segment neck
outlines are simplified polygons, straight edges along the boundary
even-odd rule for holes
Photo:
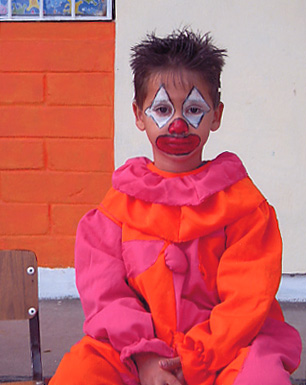
[[[154,152],[154,164],[159,170],[174,173],[179,173],[188,172],[198,168],[202,165],[202,157],[200,152],[197,157],[192,156],[189,160],[187,156],[177,156],[173,155],[173,156],[166,155],[159,153]]]

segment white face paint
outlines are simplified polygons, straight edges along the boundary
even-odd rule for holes
[[[159,89],[151,105],[145,110],[145,114],[153,119],[159,128],[161,128],[167,124],[174,114],[175,110],[173,105],[170,99],[168,94],[163,85]]]
[[[185,118],[194,128],[198,128],[199,125],[204,115],[210,111],[210,107],[209,106],[201,94],[194,86],[191,91],[185,100],[182,109],[182,113]]]

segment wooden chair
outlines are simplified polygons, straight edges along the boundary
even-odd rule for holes
[[[0,320],[29,320],[29,328],[32,366],[32,381],[27,380],[20,382],[7,382],[3,384],[22,385],[43,385],[40,343],[39,317],[38,306],[38,282],[37,261],[36,256],[32,251],[20,250],[0,250]]]

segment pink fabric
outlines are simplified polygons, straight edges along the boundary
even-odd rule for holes
[[[185,272],[182,273],[183,268],[177,270],[173,277],[176,297],[177,309],[177,331],[185,333],[195,325],[208,320],[212,309],[219,301],[217,290],[210,290],[207,286],[199,267],[198,249],[199,245],[198,238],[196,240],[175,245],[176,248],[180,250],[180,253],[184,255],[183,267],[188,266]],[[172,256],[173,261],[175,253],[174,255],[175,250],[171,248]]]
[[[168,357],[173,356],[174,352],[165,342],[156,338],[152,315],[148,310],[150,303],[145,307],[141,299],[142,292],[138,297],[128,284],[128,278],[134,278],[153,266],[164,244],[163,234],[158,234],[157,240],[135,240],[122,242],[122,233],[125,240],[124,228],[130,230],[132,224],[124,223],[122,228],[99,211],[93,210],[82,219],[78,228],[76,246],[76,265],[77,284],[86,317],[84,332],[95,339],[109,341],[114,348],[121,353],[121,358],[134,374],[136,369],[130,356],[138,352],[151,352]],[[194,224],[192,239],[184,242],[170,244],[165,251],[165,263],[154,277],[158,283],[170,268],[174,286],[177,320],[176,331],[189,334],[201,323],[209,320],[212,309],[216,309],[220,299],[222,284],[216,287],[215,279],[220,279],[220,265],[228,263],[222,259],[227,241],[226,228],[240,225],[232,219],[229,223],[225,223],[217,229],[211,226],[208,234],[204,234],[199,225]],[[169,205],[192,205],[200,203],[212,194],[230,186],[246,176],[246,172],[238,158],[234,154],[225,153],[201,168],[194,174],[166,178],[148,169],[149,160],[143,158],[130,161],[114,174],[114,187],[123,192],[136,198]],[[213,248],[214,260],[206,259],[208,253],[199,253],[199,247],[204,245],[203,240]],[[245,249],[237,241],[237,253],[234,257],[241,261],[245,252],[256,252]],[[262,344],[273,357],[274,347],[270,348],[269,335],[264,337]],[[231,357],[221,353],[218,370],[230,361]],[[244,212],[239,204],[239,215],[255,216],[259,208],[252,208],[252,213]],[[165,308],[172,309],[173,301],[166,296]],[[151,288],[161,298],[164,294],[157,285]],[[291,332],[289,346],[296,341],[296,336]],[[248,345],[253,339],[255,335],[246,342],[240,343]],[[291,365],[285,358],[284,362],[288,369]],[[255,320],[256,325],[262,325],[261,320]],[[254,353],[255,357],[261,352],[255,349]],[[167,226],[172,226],[167,217]],[[254,297],[259,292],[254,288]],[[266,250],[255,250],[260,254]],[[257,345],[253,343],[251,353]],[[179,206],[171,210],[180,210]],[[297,360],[296,352],[293,360]],[[283,339],[285,346],[288,341]],[[199,261],[199,254],[203,260]],[[265,207],[269,205],[264,201]],[[214,242],[209,241],[214,237]]]
[[[149,351],[167,356],[173,356],[173,351],[166,343],[155,338],[154,329],[151,314],[145,309],[133,290],[129,287],[126,281],[126,270],[121,251],[121,228],[98,211],[93,209],[80,222],[77,233],[75,265],[77,281],[76,281],[85,315],[84,333],[98,340],[109,341],[116,350],[122,352],[122,360],[127,360],[127,355],[136,352],[145,347],[145,351]],[[133,366],[131,359],[128,366]]]
[[[165,261],[166,265],[169,269],[175,273],[184,274],[186,274],[189,267],[189,265],[186,257],[183,251],[182,251],[178,245],[174,244],[170,244],[165,251]]]
[[[247,176],[247,172],[238,157],[234,154],[226,152],[198,169],[198,173],[183,176],[179,175],[170,178],[166,178],[156,173],[152,173],[147,166],[151,161],[146,158],[136,158],[128,160],[124,165],[114,172],[113,177],[113,187],[117,190],[128,195],[144,201],[170,205],[171,206],[192,205],[198,205],[210,196],[217,192],[221,191],[239,181]]]
[[[134,278],[141,273],[146,270],[154,264],[165,242],[160,240],[152,241],[134,240],[136,241],[128,241],[123,243],[122,248],[122,253],[126,268],[128,278]]]
[[[241,371],[238,375],[233,385],[268,385],[272,384],[283,385],[291,385],[289,373],[294,371],[299,360],[302,346],[299,334],[296,330],[286,323],[271,319],[267,319],[259,334],[253,342],[249,353],[245,361]]]
[[[218,295],[216,290],[209,290],[206,286],[203,276],[199,269],[198,248],[198,239],[178,244],[170,244],[165,250],[165,264],[174,273],[173,276],[175,290],[178,328],[178,331],[186,332],[194,325],[201,322],[206,321],[209,317],[211,310],[219,301]],[[138,241],[124,241],[122,246],[123,252],[123,258],[127,271],[127,276],[131,278],[136,277],[151,267],[155,262],[161,250],[164,245],[163,241]]]

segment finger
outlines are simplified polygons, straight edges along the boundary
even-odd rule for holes
[[[159,361],[159,364],[161,368],[165,370],[170,371],[180,368],[181,368],[180,356],[175,358],[169,359],[163,359]]]
[[[176,377],[180,383],[180,384],[184,385],[185,383],[185,381],[182,369],[178,369],[176,373],[175,372]]]
[[[181,385],[181,382],[173,375],[169,373],[165,372],[163,373],[165,373],[165,377],[163,378],[162,383],[164,385]]]

